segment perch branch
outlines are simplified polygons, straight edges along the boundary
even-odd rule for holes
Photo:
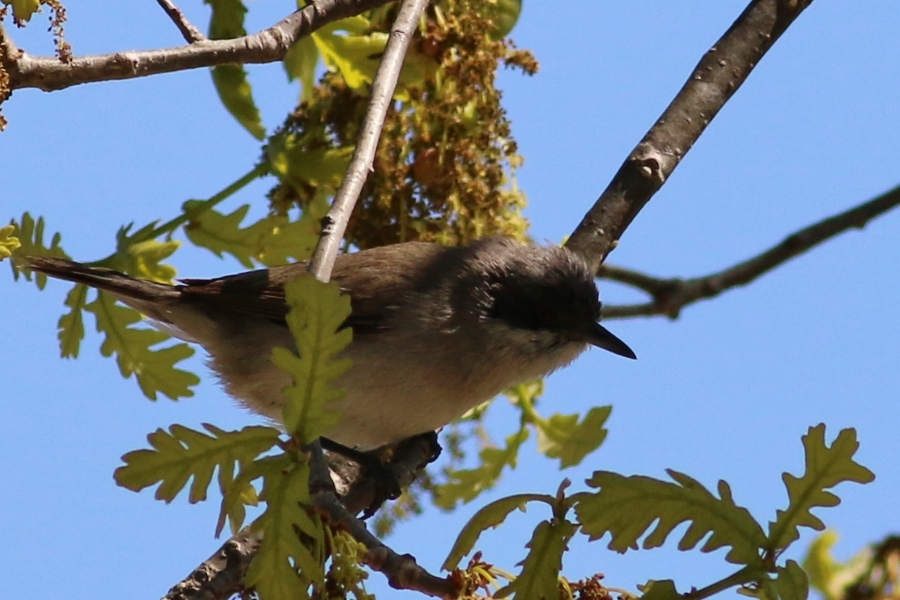
[[[574,231],[565,246],[583,256],[595,272],[633,219],[667,179],[722,107],[747,78],[752,70],[780,36],[813,0],[753,0],[728,30],[703,57],[680,91],[658,120],[626,159],[607,187]]]
[[[16,56],[0,56],[3,61],[2,65],[9,75],[9,89],[36,88],[46,91],[54,91],[85,83],[126,79],[227,64],[255,64],[275,62],[282,59],[287,51],[297,40],[330,23],[388,3],[389,0],[317,0],[270,27],[255,34],[224,40],[205,40],[174,48],[119,52],[108,54],[76,57],[66,64],[54,57],[38,57],[20,53]]]
[[[156,0],[160,6],[173,22],[179,30],[184,38],[189,44],[204,41],[207,39],[194,25],[187,20],[182,11],[169,0]]]
[[[225,600],[244,590],[243,580],[250,563],[261,542],[261,533],[252,532],[249,527],[245,527],[229,540],[212,556],[194,570],[189,576],[169,590],[162,600]]]
[[[689,279],[671,278],[658,278],[634,271],[610,265],[602,265],[598,271],[598,276],[642,290],[652,296],[652,301],[640,304],[603,307],[603,317],[609,319],[663,315],[673,319],[677,318],[684,307],[701,300],[714,297],[726,290],[747,284],[791,259],[852,228],[862,228],[870,221],[900,205],[900,185],[882,195],[848,210],[815,223],[788,236],[781,242],[756,256],[724,270],[704,276]]]
[[[322,234],[310,263],[310,272],[323,282],[329,279],[339,247],[355,204],[373,164],[375,153],[385,119],[400,73],[404,58],[416,28],[429,0],[404,0],[390,32],[384,53],[373,81],[368,105],[357,143],[345,175],[328,214],[323,220]]]
[[[369,550],[366,562],[372,569],[385,573],[392,586],[455,597],[454,593],[442,594],[451,589],[449,581],[429,574],[416,564],[412,557],[398,555],[382,544],[366,529],[362,521],[352,516],[370,504],[375,483],[368,479],[357,480],[358,470],[355,465],[347,463],[331,463],[342,489],[350,489],[347,497],[341,499],[341,512],[334,512],[337,504],[333,493],[329,491],[313,494],[315,505],[331,515],[332,523],[344,527]],[[243,591],[246,572],[259,547],[261,535],[245,527],[221,546],[219,550],[190,573],[186,578],[171,589],[162,600],[224,600]],[[390,466],[402,487],[407,486],[433,457],[434,449],[427,444],[411,441],[398,446]]]
[[[315,505],[329,515],[332,525],[345,528],[355,540],[365,545],[367,550],[362,562],[369,567],[384,574],[392,588],[417,591],[432,596],[442,598],[456,598],[459,591],[449,578],[441,578],[431,574],[416,563],[415,559],[410,555],[400,555],[384,544],[366,528],[364,523],[355,517],[330,494],[321,494],[313,498]]]

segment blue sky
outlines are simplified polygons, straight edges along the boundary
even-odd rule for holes
[[[594,468],[661,477],[667,467],[687,472],[709,487],[726,477],[737,500],[764,522],[787,502],[780,473],[802,471],[801,437],[812,424],[826,423],[830,440],[843,427],[856,427],[861,444],[858,459],[878,476],[873,485],[839,487],[842,505],[819,515],[842,535],[837,551],[842,557],[900,527],[896,507],[900,484],[896,445],[900,382],[900,324],[896,315],[900,269],[900,212],[841,236],[748,286],[686,309],[677,322],[658,319],[608,322],[640,355],[636,363],[593,351],[548,380],[542,411],[583,412],[595,404],[613,404],[609,438],[581,467],[561,472],[529,443],[498,489],[452,515],[433,511],[400,527],[387,543],[436,571],[462,523],[487,500],[511,493],[554,490],[564,476],[581,485]],[[6,275],[0,287],[4,343],[0,352],[0,470],[8,486],[0,501],[7,522],[0,557],[9,597],[158,597],[219,546],[213,535],[217,501],[193,507],[180,497],[170,506],[114,486],[112,474],[124,452],[144,446],[146,433],[176,423],[237,428],[256,420],[225,398],[197,356],[191,366],[205,377],[192,400],[150,402],[98,352],[99,337],[90,331],[77,361],[59,360],[55,328],[67,286],[53,283],[43,293]],[[900,70],[900,3],[818,0],[785,34],[626,233],[609,261],[663,276],[695,276],[723,268],[767,248],[800,227],[850,207],[900,183]],[[59,92],[18,91],[3,109],[11,125],[0,137],[0,221],[27,211],[46,217],[48,231],[61,231],[67,252],[86,261],[109,254],[119,225],[170,218],[185,199],[208,197],[250,169],[259,147],[223,110],[204,70],[145,79],[83,86]],[[698,59],[742,10],[743,2],[580,2],[527,4],[513,38],[541,60],[541,72],[532,79],[505,71],[500,80],[525,165],[519,174],[535,239],[557,241],[570,233],[626,156],[681,86]],[[649,578],[674,578],[681,588],[705,585],[729,572],[721,551],[712,555],[666,549],[619,555],[579,539],[563,566],[571,578],[604,571],[608,584],[629,589]],[[76,54],[176,45],[182,40],[155,3],[96,3],[72,0],[67,31]],[[277,64],[251,68],[252,82],[268,128],[278,124],[297,96]],[[524,544],[543,513],[533,509],[483,539],[487,559],[508,569],[524,557]],[[181,275],[210,276],[240,270],[240,266],[186,246],[173,260]],[[247,29],[262,28],[292,8],[289,2],[253,2]],[[40,16],[26,32],[12,31],[20,46],[38,55],[52,52]],[[500,400],[491,412],[490,429],[499,438],[513,431],[512,413]],[[607,303],[639,300],[635,293],[607,284],[601,290]],[[260,202],[271,181],[252,185],[230,203]],[[195,24],[206,25],[205,6],[182,5]],[[386,591],[381,575],[374,574],[371,588]],[[806,535],[793,556],[813,537]]]

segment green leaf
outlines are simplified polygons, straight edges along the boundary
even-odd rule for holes
[[[19,249],[11,262],[14,280],[17,280],[21,272],[28,281],[32,281],[33,272],[29,271],[19,271],[18,267],[20,263],[17,259],[18,256],[47,256],[65,258],[69,258],[59,245],[61,238],[61,234],[57,232],[52,236],[49,246],[45,244],[43,238],[45,223],[43,217],[39,217],[36,221],[27,211],[22,216],[18,224],[13,220],[10,224],[19,230],[18,240],[20,244]],[[47,280],[47,275],[37,272],[34,279],[39,289],[43,289]]]
[[[825,424],[811,428],[802,439],[805,452],[805,473],[799,478],[787,473],[783,473],[783,480],[788,491],[789,501],[788,509],[777,511],[775,521],[769,523],[769,536],[771,549],[778,550],[785,548],[799,537],[799,527],[807,527],[817,530],[825,529],[822,521],[811,513],[812,508],[837,506],[841,499],[826,490],[843,482],[869,483],[874,480],[874,474],[868,469],[852,460],[859,446],[854,428],[843,429],[829,448],[825,442]]]
[[[250,205],[243,205],[227,216],[212,209],[203,210],[185,226],[186,235],[196,245],[207,248],[220,257],[225,253],[232,254],[245,268],[253,268],[255,261],[271,266],[287,263],[289,259],[302,260],[310,257],[318,239],[320,215],[314,210],[307,210],[298,221],[291,222],[286,217],[274,216],[266,217],[247,227],[242,228],[241,223],[250,209]],[[186,213],[200,203],[196,201],[187,201],[183,207]]]
[[[175,252],[180,245],[180,242],[173,240],[162,242],[155,240],[145,240],[128,246],[120,260],[127,257],[128,264],[121,267],[123,271],[135,277],[161,283],[172,284],[177,271],[169,265],[160,264],[160,262]]]
[[[605,439],[608,432],[603,426],[610,414],[612,406],[592,407],[582,422],[578,423],[578,414],[563,415],[559,414],[554,415],[549,418],[536,421],[538,436],[538,447],[540,451],[550,458],[560,458],[560,469],[580,464],[584,457],[600,446]]]
[[[809,578],[811,586],[822,594],[826,600],[842,600],[845,596],[845,590],[851,585],[862,580],[871,570],[874,551],[871,546],[864,548],[845,563],[838,562],[831,553],[831,549],[837,541],[838,535],[834,530],[826,530],[811,543],[806,555],[803,560],[802,566]]]
[[[493,595],[497,598],[503,598],[515,592],[517,600],[556,600],[560,597],[559,586],[559,576],[562,566],[562,555],[568,549],[567,544],[577,529],[576,525],[564,519],[555,519],[541,522],[536,528],[527,546],[530,550],[523,562],[519,563],[522,567],[520,574],[514,580]]]
[[[116,305],[114,296],[100,291],[96,300],[84,308],[95,315],[97,330],[106,335],[100,352],[107,357],[115,353],[121,374],[128,379],[134,373],[143,393],[150,399],[155,400],[159,392],[172,399],[192,396],[193,392],[188,388],[199,383],[199,379],[195,374],[174,368],[174,364],[194,354],[193,349],[182,343],[156,350],[150,348],[170,338],[165,333],[148,329],[136,329],[129,326],[141,320],[140,313],[132,309]]]
[[[341,295],[340,288],[335,283],[323,284],[310,275],[305,275],[285,285],[286,299],[291,308],[286,319],[295,339],[299,355],[280,347],[273,350],[272,362],[291,376],[294,383],[283,391],[287,401],[283,408],[283,423],[290,434],[305,443],[317,438],[340,420],[340,413],[327,409],[326,404],[343,398],[344,391],[331,387],[331,382],[350,368],[350,360],[335,358],[351,341],[352,333],[349,328],[340,329],[351,311],[349,296]]]
[[[342,20],[318,30],[311,36],[326,65],[339,71],[349,87],[358,92],[365,92],[367,87],[373,80],[380,63],[389,35],[384,32],[372,32],[369,21],[360,16]],[[412,46],[405,56],[394,97],[406,101],[409,97],[403,88],[417,85],[433,77],[437,70],[438,62]],[[338,34],[342,30],[347,34]]]
[[[265,222],[266,229],[261,241],[260,250],[258,254],[258,260],[266,266],[274,266],[286,264],[291,261],[305,260],[311,257],[319,238],[321,218],[327,213],[328,205],[324,202],[324,209],[314,203],[307,207],[300,219],[296,221],[290,221],[286,217],[274,216],[268,217]]]
[[[491,33],[491,37],[496,40],[504,39],[513,29],[519,18],[522,7],[522,0],[484,0],[477,9],[484,16],[492,20],[494,27]]]
[[[248,585],[255,587],[262,600],[296,600],[309,598],[308,588],[311,583],[321,583],[324,579],[323,552],[320,546],[323,537],[322,524],[317,514],[309,509],[308,465],[295,463],[289,455],[281,455],[265,461],[264,482],[261,497],[268,504],[265,512],[254,522],[253,527],[263,532],[263,540],[247,571],[246,580]],[[297,532],[305,533],[310,539],[312,549],[303,543]]]
[[[6,226],[0,227],[0,261],[11,256],[14,251],[21,247],[21,243],[15,235],[16,227],[11,224]]]
[[[809,582],[806,574],[795,560],[788,560],[784,567],[778,566],[776,570],[776,576],[772,579],[764,579],[761,586],[762,596],[767,600],[806,600],[809,592]]]
[[[492,488],[496,483],[505,467],[515,468],[520,446],[528,439],[528,429],[523,428],[506,438],[506,446],[502,448],[487,447],[479,451],[480,466],[476,468],[450,471],[448,475],[448,482],[435,487],[434,494],[434,504],[446,510],[452,510],[459,502],[468,502],[478,496],[482,491]]]
[[[648,582],[642,589],[643,593],[640,600],[683,600],[683,596],[677,592],[674,581],[670,580],[655,580]]]
[[[40,0],[4,0],[4,3],[12,4],[13,15],[16,19],[24,22],[28,22],[34,13],[38,12],[40,5]]]
[[[73,287],[66,296],[65,305],[69,307],[70,311],[63,315],[58,322],[58,336],[62,358],[77,358],[80,347],[80,343],[84,336],[83,311],[86,303],[88,290],[87,286],[79,284]]]
[[[247,71],[240,65],[223,65],[212,68],[212,77],[220,98],[227,110],[257,139],[262,140],[265,136],[265,129],[262,123],[259,111],[253,99],[251,87],[247,79]],[[210,39],[230,39],[247,35],[243,23],[247,9],[240,0],[205,0],[212,8],[210,27]]]
[[[312,95],[315,84],[315,72],[319,57],[319,53],[312,36],[306,36],[297,40],[286,53],[283,62],[289,80],[299,79],[302,87],[301,101],[312,101]]]
[[[227,432],[208,424],[203,424],[208,434],[179,425],[172,425],[168,432],[161,429],[147,436],[152,449],[145,449],[129,452],[122,457],[125,465],[114,471],[117,484],[136,492],[158,483],[155,498],[170,503],[186,485],[189,479],[193,478],[188,501],[195,503],[205,500],[215,468],[232,475],[237,464],[239,471],[278,442],[279,430],[270,427],[250,426],[238,431]],[[233,476],[219,479],[224,494],[229,488],[228,484],[234,481]]]
[[[520,494],[503,498],[490,503],[477,512],[462,529],[441,568],[448,571],[457,567],[459,561],[471,551],[481,534],[489,528],[494,528],[502,524],[511,512],[517,508],[525,513],[527,502],[544,501],[552,507],[555,503],[555,498],[547,495],[533,494]]]
[[[661,546],[670,533],[683,522],[691,523],[678,545],[680,550],[692,549],[711,532],[700,551],[710,552],[725,546],[732,547],[725,558],[731,563],[761,566],[760,549],[766,545],[765,533],[746,509],[735,504],[729,486],[723,481],[719,482],[718,491],[721,498],[716,498],[697,481],[679,472],[667,470],[676,484],[641,476],[626,477],[615,473],[598,471],[587,481],[590,486],[601,488],[597,493],[580,495],[575,510],[583,530],[593,540],[609,533],[613,536],[608,548],[621,553],[638,547],[638,540],[656,522],[656,526],[642,544],[647,549]]]

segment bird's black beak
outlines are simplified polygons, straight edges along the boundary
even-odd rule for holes
[[[637,359],[636,355],[630,348],[630,347],[600,324],[596,322],[587,337],[587,342],[597,347],[611,352],[620,356],[632,359]]]

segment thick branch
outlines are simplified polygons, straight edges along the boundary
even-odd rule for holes
[[[606,189],[575,230],[565,246],[583,255],[594,271],[604,261],[632,220],[662,185],[722,107],[746,79],[762,57],[812,0],[754,0],[720,39],[704,56],[678,94],[659,119],[628,157]]]
[[[164,596],[162,600],[225,600],[244,590],[243,580],[250,563],[261,542],[261,534],[251,531],[249,527],[245,527],[228,541],[212,556],[198,567],[186,578],[174,587]]]
[[[423,13],[430,0],[404,0],[392,27],[384,53],[373,81],[369,102],[356,146],[346,173],[328,214],[325,218],[320,239],[310,263],[310,271],[320,280],[325,281],[329,279],[351,213],[373,164],[375,153],[388,109],[390,105],[406,52]]]
[[[228,40],[207,40],[173,48],[122,52],[110,54],[76,57],[66,64],[53,57],[34,57],[22,52],[18,57],[3,57],[3,66],[10,76],[10,89],[37,88],[46,91],[54,91],[85,83],[126,79],[226,64],[268,63],[281,60],[294,42],[327,24],[388,3],[389,0],[318,0],[295,12],[271,27],[255,34]]]
[[[726,290],[749,283],[787,261],[852,228],[862,228],[870,221],[900,205],[900,185],[884,194],[844,212],[825,219],[790,235],[778,244],[756,256],[722,271],[701,277],[686,279],[664,279],[613,266],[601,266],[598,272],[600,277],[622,283],[646,292],[653,298],[651,302],[640,304],[603,307],[603,317],[609,319],[661,315],[676,319],[685,306],[701,300],[714,297]]]
[[[194,25],[187,20],[182,11],[169,0],[156,0],[160,6],[173,22],[179,30],[184,38],[189,44],[203,41],[207,39]]]

